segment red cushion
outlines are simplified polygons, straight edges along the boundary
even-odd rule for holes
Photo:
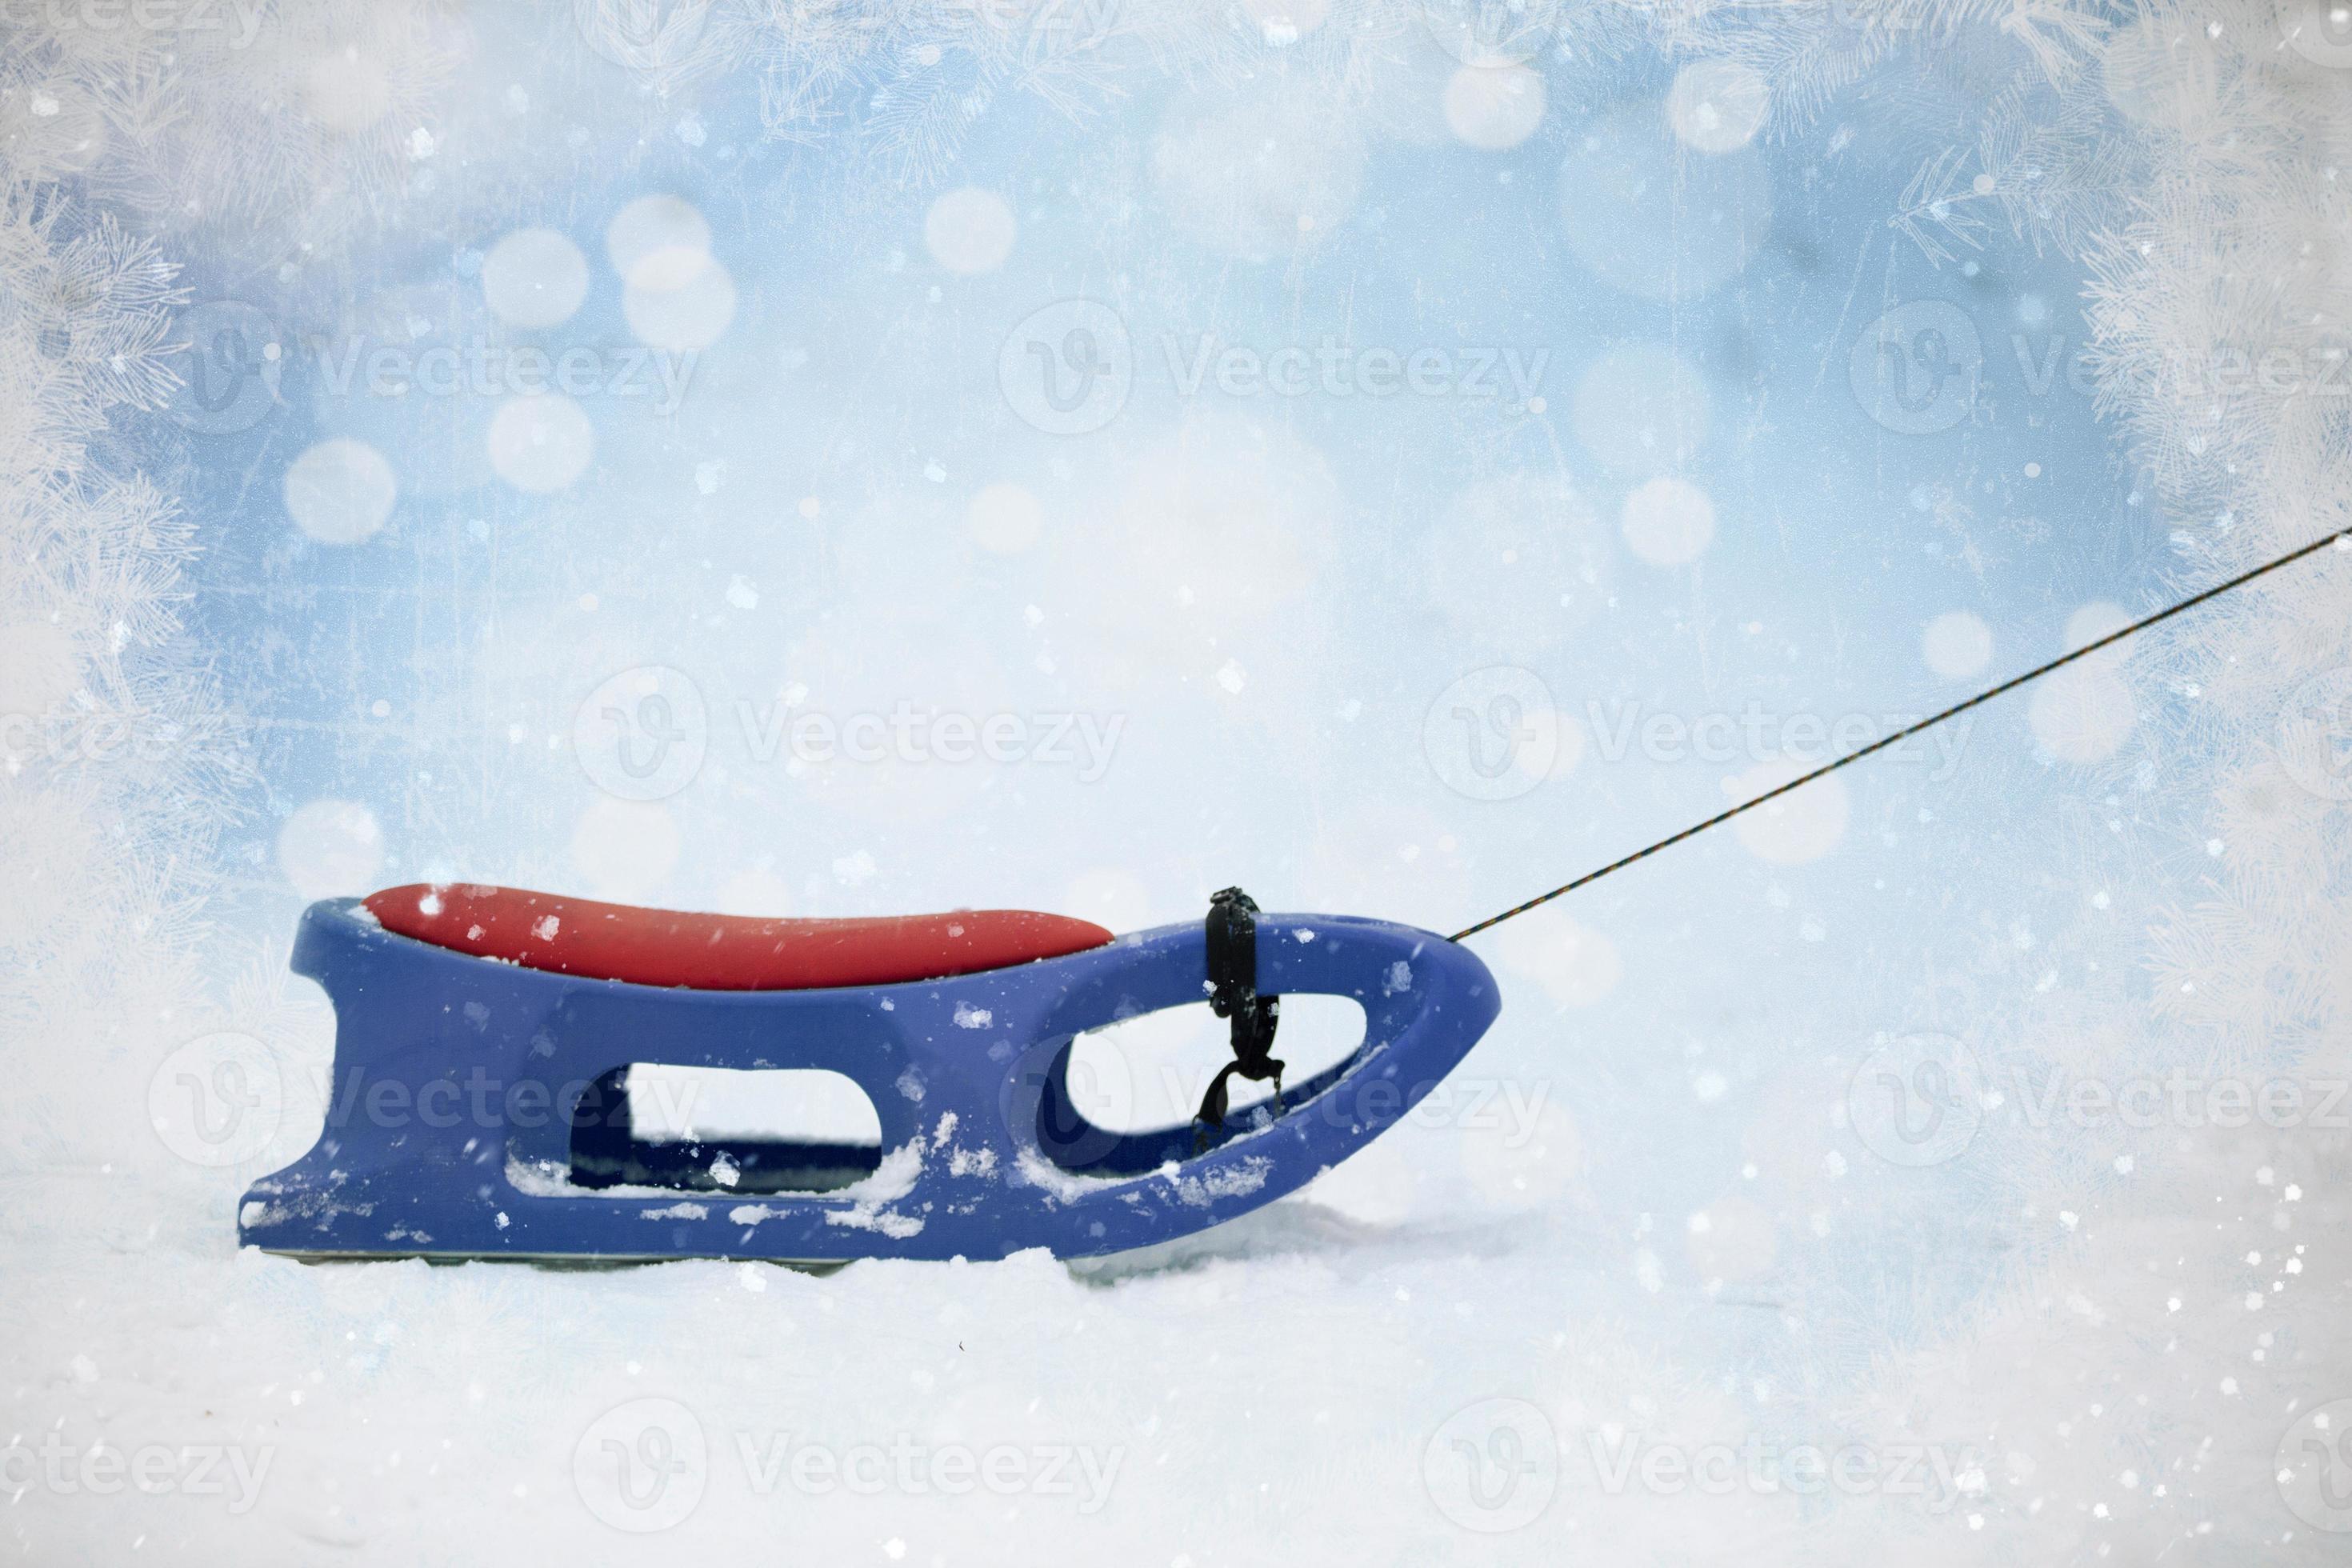
[[[726,990],[789,990],[911,982],[980,972],[1091,949],[1109,942],[1113,933],[1087,921],[1019,910],[847,919],[761,919],[646,909],[479,884],[413,884],[379,890],[363,904],[388,931],[453,950],[541,970],[651,985]]]

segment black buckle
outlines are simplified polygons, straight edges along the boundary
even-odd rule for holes
[[[1228,1106],[1228,1083],[1235,1073],[1253,1081],[1274,1081],[1273,1115],[1280,1117],[1283,1062],[1270,1056],[1279,1019],[1279,996],[1261,996],[1256,990],[1255,902],[1237,886],[1213,894],[1205,924],[1207,973],[1213,1013],[1231,1020],[1231,1046],[1234,1059],[1222,1068],[1209,1085],[1199,1110],[1196,1150],[1205,1147],[1208,1127],[1223,1128]]]

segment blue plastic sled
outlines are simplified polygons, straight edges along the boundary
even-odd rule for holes
[[[1204,999],[1205,935],[1200,924],[1162,927],[1071,954],[932,981],[813,990],[703,990],[585,978],[471,955],[384,930],[348,899],[307,910],[292,967],[323,984],[339,1014],[332,1094],[320,1140],[302,1160],[251,1186],[239,1212],[244,1243],[310,1259],[398,1257],[622,1260],[716,1258],[823,1262],[868,1258],[993,1258],[1034,1247],[1077,1258],[1160,1243],[1234,1218],[1297,1188],[1402,1118],[1457,1064],[1498,1014],[1498,988],[1477,956],[1438,935],[1392,923],[1335,916],[1265,915],[1257,922],[1257,984],[1265,994],[1328,994],[1357,999],[1368,1018],[1364,1042],[1340,1064],[1285,1089],[1279,1117],[1261,1103],[1213,1128],[1193,1122],[1125,1135],[1091,1125],[1074,1105],[1066,1081],[1074,1036],[1135,1016]],[[637,1141],[628,1122],[625,1068],[637,1062],[730,1069],[827,1068],[856,1081],[877,1109],[880,1147]]]

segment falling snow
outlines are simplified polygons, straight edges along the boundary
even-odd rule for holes
[[[20,1072],[0,1123],[1,1372],[28,1451],[222,1445],[259,1471],[249,1498],[17,1485],[0,1527],[26,1562],[602,1557],[619,1539],[581,1470],[621,1412],[669,1400],[693,1422],[705,1483],[662,1549],[721,1552],[792,1530],[818,1556],[1009,1560],[1035,1539],[1209,1563],[1286,1528],[1356,1554],[1550,1561],[2333,1562],[2306,1464],[2352,1417],[2344,1320],[2352,1082],[2352,552],[2328,552],[1474,942],[1505,991],[1502,1022],[1402,1126],[1299,1194],[1150,1256],[794,1271],[709,1260],[609,1273],[389,1262],[316,1269],[235,1247],[239,1195],[320,1131],[334,1024],[286,947],[305,901],[460,877],[773,916],[1027,905],[1136,929],[1198,919],[1208,890],[1240,878],[1270,907],[1458,928],[2352,519],[2343,284],[2352,60],[2317,6],[1988,0],[1488,7],[1390,0],[1148,5],[336,3],[280,6],[43,7],[0,47],[0,1022]],[[788,1426],[843,1448],[893,1439],[1122,1456],[1108,1498],[760,1493],[737,1456]],[[1925,1455],[1918,1491],[1610,1487],[1613,1454],[1843,1444]],[[1194,1102],[1223,1026],[1161,1058],[1088,1041],[1090,1116]],[[920,1140],[842,1198],[841,1225],[903,1237]],[[1044,1162],[1000,1171],[940,1127],[929,1148],[956,1177],[1055,1201],[1087,1189]],[[1179,1207],[1247,1191],[1248,1165],[1172,1179]],[[525,1199],[563,1184],[520,1156],[484,1167]],[[1319,918],[1293,957],[1345,949],[1347,922]],[[702,1208],[630,1199],[633,1226]]]

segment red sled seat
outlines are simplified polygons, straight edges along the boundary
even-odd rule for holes
[[[1109,943],[1113,933],[1087,921],[1025,910],[970,910],[939,914],[838,919],[764,919],[647,909],[480,884],[408,884],[371,894],[363,905],[385,930],[448,949],[533,969],[656,986],[749,991],[779,991],[897,984],[972,973],[1080,952]]]

